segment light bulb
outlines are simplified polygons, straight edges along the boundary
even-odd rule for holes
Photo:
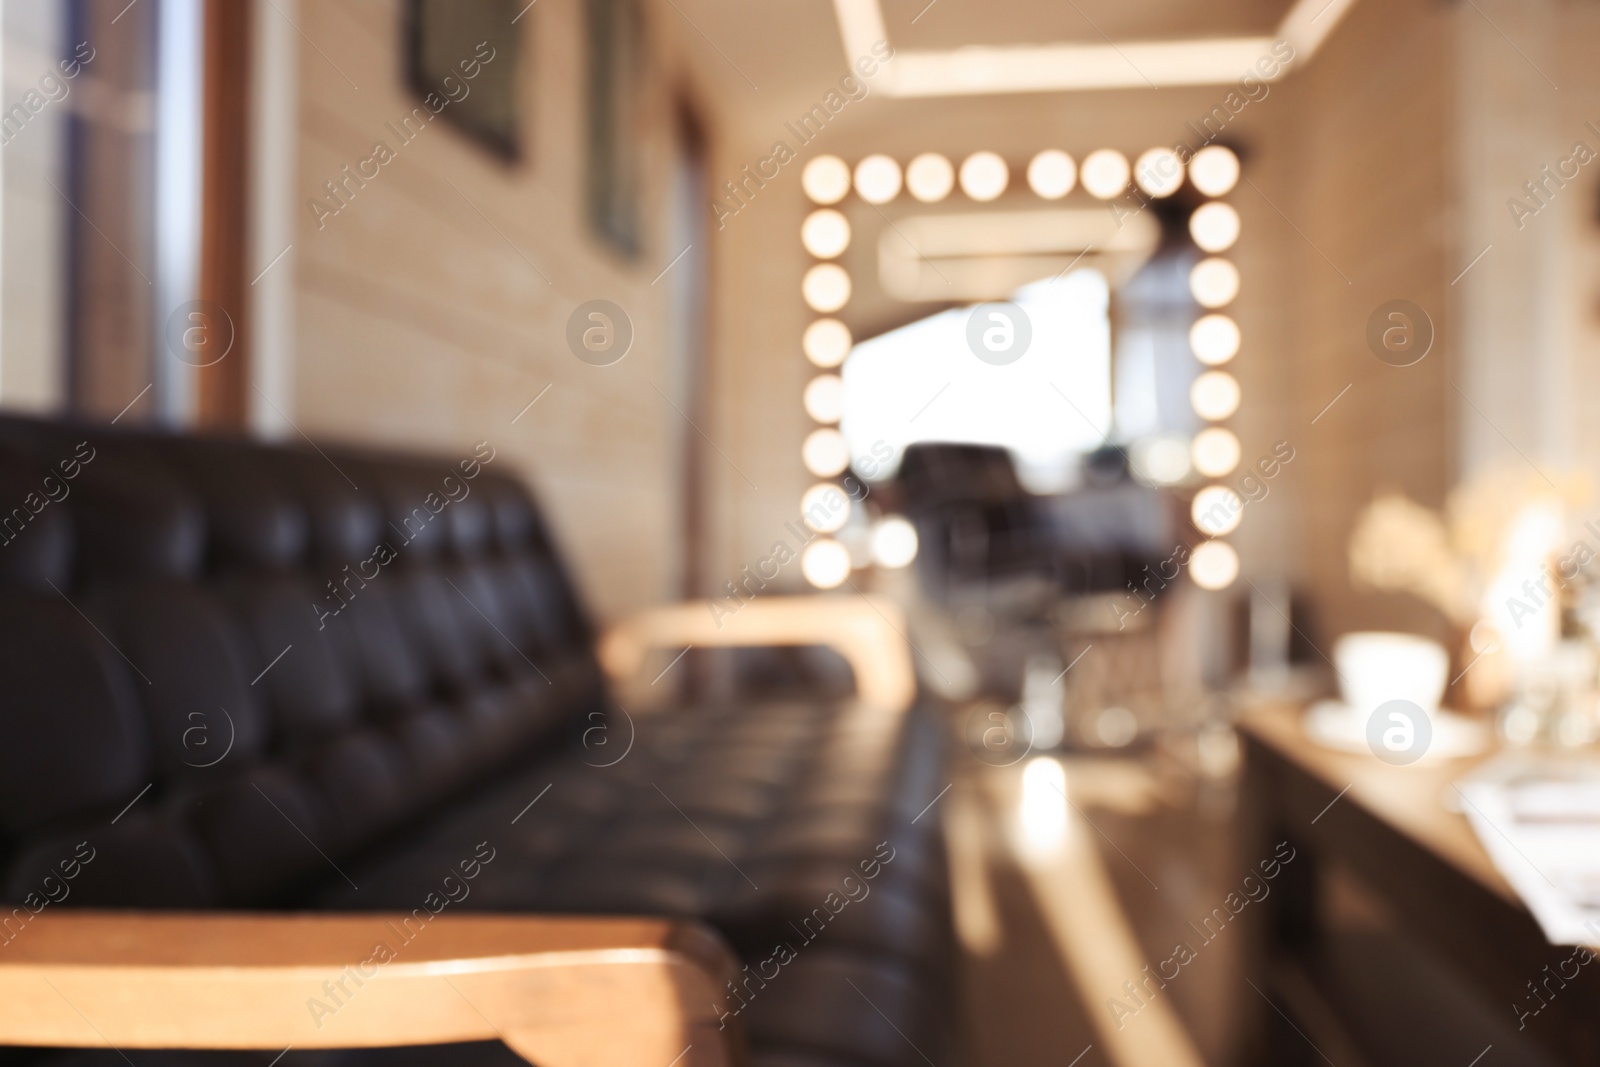
[[[823,533],[832,533],[844,527],[848,521],[851,511],[851,500],[840,486],[832,483],[821,483],[810,487],[803,496],[800,505],[803,521],[811,528]]]
[[[849,245],[851,238],[851,227],[844,215],[832,208],[823,208],[809,213],[802,226],[801,241],[807,252],[818,259],[832,259],[843,253]]]
[[[1191,507],[1191,518],[1197,529],[1211,537],[1222,536],[1235,530],[1242,520],[1243,500],[1234,490],[1225,486],[1213,485],[1201,489],[1194,497]]]
[[[1229,204],[1217,200],[1202,205],[1192,214],[1189,224],[1190,233],[1196,244],[1204,251],[1214,253],[1225,251],[1237,241],[1242,226],[1238,212]]]
[[[802,349],[808,360],[818,367],[831,368],[839,366],[849,353],[853,343],[851,332],[845,324],[836,319],[825,318],[813,321],[805,330],[802,340]]]
[[[1190,280],[1191,293],[1200,305],[1207,308],[1220,308],[1230,303],[1237,297],[1240,287],[1240,275],[1232,261],[1218,257],[1211,257],[1198,262],[1191,271]]]
[[[1221,590],[1232,584],[1238,576],[1240,567],[1238,554],[1231,545],[1222,541],[1206,541],[1195,547],[1190,556],[1189,565],[1190,576],[1200,588],[1208,590]]]
[[[844,198],[851,186],[851,176],[849,167],[842,159],[833,155],[823,155],[808,161],[802,173],[802,187],[807,196],[815,203],[826,205],[835,204]]]
[[[822,589],[831,589],[843,584],[848,577],[851,569],[850,555],[847,549],[836,540],[822,538],[812,542],[802,553],[801,567],[804,577],[815,587]]]
[[[838,422],[842,414],[842,380],[837,374],[823,374],[812,379],[806,386],[803,396],[803,405],[808,415],[818,423],[829,424]]]
[[[802,461],[808,472],[819,478],[830,478],[839,475],[848,467],[850,459],[847,445],[841,433],[837,429],[823,428],[814,431],[805,438],[802,447]]]
[[[1175,153],[1168,148],[1152,148],[1140,155],[1133,169],[1136,183],[1142,191],[1155,198],[1169,197],[1180,188],[1184,179],[1184,167]]]
[[[1126,156],[1112,149],[1101,149],[1093,152],[1084,160],[1079,173],[1079,179],[1086,190],[1093,196],[1100,199],[1110,199],[1123,193],[1129,183],[1130,169]]]
[[[1222,371],[1211,371],[1199,375],[1191,385],[1190,397],[1193,409],[1201,418],[1210,421],[1218,421],[1228,418],[1236,412],[1241,400],[1241,390],[1234,376]]]
[[[1077,182],[1077,167],[1072,157],[1064,151],[1050,149],[1039,152],[1030,162],[1027,172],[1027,179],[1031,189],[1042,198],[1050,200],[1060,199],[1069,193]]]
[[[1240,348],[1241,336],[1239,328],[1233,319],[1223,314],[1208,314],[1197,320],[1190,330],[1189,339],[1192,352],[1199,361],[1210,366],[1220,365],[1234,358]]]
[[[976,201],[987,202],[998,198],[1005,190],[1009,181],[1009,170],[1003,159],[994,152],[980,151],[968,156],[963,162],[960,169],[960,184],[967,196]]]
[[[908,191],[916,200],[926,203],[939,202],[949,195],[954,185],[954,168],[947,158],[937,153],[930,152],[918,155],[907,165],[905,178]]]
[[[1234,433],[1224,427],[1209,427],[1195,436],[1191,449],[1191,456],[1194,468],[1203,476],[1215,478],[1224,477],[1236,469],[1241,457],[1240,442]]]
[[[1240,178],[1240,164],[1237,156],[1229,149],[1220,145],[1212,145],[1200,150],[1189,162],[1189,179],[1198,191],[1209,197],[1220,197],[1232,190]]]
[[[802,294],[808,306],[819,313],[830,313],[842,308],[849,300],[852,289],[850,277],[841,267],[832,263],[814,265],[803,278]]]
[[[902,186],[902,175],[899,165],[887,155],[875,154],[866,157],[857,164],[854,176],[855,191],[867,202],[876,205],[892,201],[899,193]]]

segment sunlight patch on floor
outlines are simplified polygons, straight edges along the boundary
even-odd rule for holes
[[[1170,1003],[1145,975],[1146,960],[1101,857],[1102,837],[1080,809],[1065,763],[1051,757],[1037,757],[1014,769],[987,777],[988,802],[1001,814],[1007,838],[1052,933],[1058,953],[1088,1002],[1086,1012],[1096,1029],[1102,1051],[1114,1063],[1128,1067],[1204,1067],[1204,1061]],[[1097,776],[1114,784],[1126,801],[1149,797],[1130,774],[1115,772]],[[1107,1004],[1113,998],[1137,1008],[1136,1016],[1117,1018]]]

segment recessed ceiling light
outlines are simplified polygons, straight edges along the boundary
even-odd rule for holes
[[[1101,149],[1093,152],[1084,160],[1079,172],[1079,179],[1090,194],[1100,199],[1110,199],[1123,193],[1129,182],[1130,168],[1126,157],[1120,152],[1110,149]]]
[[[802,244],[810,254],[820,259],[831,259],[841,254],[849,245],[851,238],[851,227],[843,214],[831,208],[823,208],[811,212],[803,223],[801,233]]]
[[[802,338],[802,348],[808,360],[818,367],[831,368],[839,366],[844,360],[852,347],[853,340],[850,329],[837,319],[825,318],[816,320],[807,327]]]
[[[933,203],[941,201],[948,196],[954,186],[955,177],[953,165],[944,155],[930,152],[921,154],[912,159],[906,169],[906,185],[911,195],[920,202]]]
[[[1134,168],[1134,177],[1139,188],[1152,197],[1163,198],[1172,195],[1180,188],[1184,179],[1184,168],[1178,157],[1170,148],[1152,148],[1140,155]]]
[[[837,374],[824,374],[814,377],[807,385],[803,394],[803,405],[808,415],[817,422],[825,424],[838,423],[842,414],[842,380]]]
[[[1241,332],[1234,320],[1224,314],[1215,313],[1206,315],[1197,320],[1191,328],[1189,335],[1191,350],[1199,361],[1210,366],[1222,365],[1235,357],[1241,345]]]
[[[1189,224],[1190,233],[1195,242],[1202,250],[1213,253],[1225,251],[1237,241],[1241,228],[1240,216],[1230,204],[1218,201],[1204,203],[1192,214]]]
[[[1053,148],[1039,152],[1031,161],[1027,171],[1027,179],[1032,190],[1042,198],[1050,200],[1060,199],[1069,193],[1077,182],[1077,169],[1075,161],[1068,153]]]
[[[1189,162],[1189,179],[1196,189],[1208,197],[1222,197],[1234,188],[1240,176],[1240,164],[1237,156],[1229,149],[1220,145],[1211,145],[1200,150]]]
[[[837,265],[832,263],[814,265],[803,278],[802,294],[808,306],[819,313],[831,313],[843,307],[849,300],[852,289],[850,275]]]
[[[826,205],[834,204],[843,199],[850,189],[851,177],[848,165],[839,157],[832,155],[823,155],[808,161],[802,173],[802,187],[807,196],[815,203]]]
[[[1220,421],[1228,418],[1236,412],[1241,402],[1241,391],[1237,381],[1232,375],[1221,371],[1211,371],[1199,375],[1192,384],[1190,393],[1192,408],[1203,419],[1210,421]]]
[[[1238,554],[1229,543],[1221,541],[1206,541],[1196,547],[1191,554],[1189,564],[1190,574],[1196,585],[1205,590],[1221,590],[1231,585],[1238,576],[1240,567]]]
[[[1009,170],[1005,162],[998,154],[988,151],[981,151],[969,155],[963,162],[960,169],[960,183],[964,192],[974,201],[987,202],[996,199],[1004,192],[1009,182]]]
[[[865,57],[891,43],[893,58],[884,63],[872,91],[891,97],[929,97],[1005,93],[1215,85],[1237,86],[1242,71],[1272,83],[1291,69],[1270,55],[1287,41],[1293,45],[1293,70],[1306,66],[1354,5],[1354,0],[1302,0],[1280,4],[1281,16],[1274,27],[1262,26],[1258,35],[1205,36],[1160,40],[1147,39],[1057,42],[1038,40],[1019,44],[982,46],[965,41],[946,49],[912,49],[889,33],[882,0],[835,0],[833,5],[846,57]]]
[[[1217,257],[1211,257],[1198,262],[1191,271],[1190,280],[1191,293],[1200,305],[1207,308],[1220,308],[1232,302],[1238,294],[1240,287],[1240,275],[1234,264],[1228,260]]]
[[[856,165],[854,180],[856,192],[867,202],[875,205],[887,203],[898,195],[902,186],[902,175],[899,165],[887,155],[875,154],[865,157]]]

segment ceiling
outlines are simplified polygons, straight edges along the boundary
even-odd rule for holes
[[[950,50],[975,45],[1032,45],[1049,42],[1103,43],[1107,41],[1271,35],[1292,6],[1292,0],[1215,0],[1205,3],[1181,0],[935,0],[931,8],[926,0],[880,0],[884,19],[897,48]]]
[[[1209,65],[1219,76],[1159,81],[1164,85],[1215,85],[1237,80],[1268,41],[1290,28],[1285,21],[1317,19],[1311,30],[1328,32],[1354,0],[1218,0],[1199,5],[1192,0],[779,0],[666,0],[656,9],[664,31],[680,41],[689,58],[689,73],[726,131],[763,145],[782,134],[783,123],[813,106],[850,71],[841,16],[850,8],[881,19],[881,31],[900,56],[914,63],[988,52],[1005,68],[1007,49],[1032,49],[1046,67],[1070,68],[1077,64],[1074,49],[1125,75],[1130,75],[1128,55],[1138,57],[1139,74],[1120,87],[1147,94],[1159,55],[1148,60],[1138,49],[1141,42],[1176,42],[1179,48],[1227,39],[1232,48],[1212,57]],[[895,92],[890,79],[881,75],[869,86],[877,97],[926,94]],[[1037,93],[1037,102],[1069,100],[1071,93]]]
[[[700,89],[706,105],[724,118],[749,127],[752,135],[776,134],[784,119],[806,100],[814,100],[846,71],[843,44],[830,0],[668,0],[655,8],[663,30],[681,42],[690,59],[689,74]]]

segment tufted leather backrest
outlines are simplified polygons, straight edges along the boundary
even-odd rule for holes
[[[553,744],[601,698],[588,625],[533,502],[487,445],[445,457],[415,457],[131,432],[0,418],[0,784],[0,899],[28,910],[60,891],[78,903],[176,907],[284,904],[338,875],[339,859],[376,846],[399,825],[449,795],[482,782],[536,746]]]

